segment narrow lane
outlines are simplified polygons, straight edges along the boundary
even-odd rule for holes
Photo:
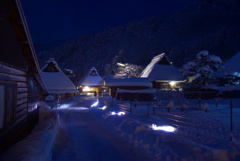
[[[85,108],[81,106],[82,107],[76,108],[72,108],[59,109],[58,111],[60,118],[61,125],[61,129],[58,137],[56,143],[55,147],[53,150],[53,161],[64,161],[66,160],[71,161],[78,161],[82,160],[87,161],[135,161],[154,160],[150,155],[143,151],[134,147],[126,142],[119,136],[118,136],[107,128],[90,112],[89,108]],[[74,103],[75,106],[78,103]]]

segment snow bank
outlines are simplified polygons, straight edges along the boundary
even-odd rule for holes
[[[0,160],[7,161],[13,160],[16,161],[51,161],[52,159],[52,149],[58,130],[58,115],[55,111],[51,111],[42,101],[39,106],[40,106],[39,113],[39,122],[36,126],[27,137],[23,140],[14,145],[5,152],[0,159]]]
[[[155,131],[151,128],[151,124],[149,120],[142,122],[129,118],[129,115],[119,116],[114,116],[108,115],[103,112],[99,116],[109,129],[111,129],[117,133],[121,136],[127,141],[135,146],[143,149],[147,152],[149,152],[158,160],[220,160],[218,161],[225,160],[236,160],[237,156],[238,158],[240,153],[228,151],[227,149],[218,149],[205,146],[194,142],[185,138],[178,136],[178,132],[172,132],[159,131]],[[100,111],[97,112],[101,113]]]

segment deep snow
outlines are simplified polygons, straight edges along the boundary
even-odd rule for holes
[[[145,114],[146,108],[142,106],[135,109],[135,114],[130,115],[126,110],[124,115],[111,115],[112,112],[118,113],[121,108],[117,108],[119,101],[110,102],[111,100],[100,98],[97,106],[91,108],[92,104],[96,103],[97,98],[85,96],[77,96],[61,102],[60,106],[55,104],[57,108],[49,109],[42,103],[42,119],[37,126],[28,137],[10,148],[2,156],[2,160],[80,160],[155,160],[234,160],[240,160],[240,146],[239,141],[235,140],[228,142],[224,146],[218,143],[214,146],[192,140],[188,135],[179,135],[179,128],[174,132],[156,131],[151,128],[153,122],[159,126],[161,122],[156,119],[146,119]],[[195,112],[190,111],[185,113],[198,117],[202,112]],[[214,116],[214,110],[212,109],[204,116],[207,118]],[[228,114],[221,108],[219,117]],[[139,109],[138,114],[136,109]],[[173,113],[175,111],[171,109]],[[39,156],[44,156],[44,158]]]
[[[56,161],[75,160],[94,161],[99,160],[108,161],[118,161],[122,160],[126,161],[143,160],[154,160],[149,154],[142,151],[134,147],[127,142],[122,138],[111,131],[107,128],[92,114],[88,108],[76,108],[72,109],[57,110],[59,114],[60,118],[60,122],[61,130],[56,142],[55,146],[53,150],[53,160]]]

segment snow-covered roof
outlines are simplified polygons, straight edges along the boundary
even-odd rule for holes
[[[41,71],[45,70],[49,65],[51,63],[53,63],[54,66],[57,70],[62,72],[62,71],[58,65],[58,63],[53,59],[55,58],[50,58],[50,59],[46,61],[44,66],[42,67]]]
[[[150,63],[143,71],[140,77],[143,78],[147,78],[151,81],[184,81],[184,79],[182,75],[172,64],[168,59],[164,53],[161,54],[156,56],[155,56]]]
[[[217,72],[213,73],[213,76],[218,77],[225,77],[227,75],[237,75],[235,76],[240,77],[240,64],[239,66],[240,58],[240,52],[237,53],[237,54],[232,57],[227,61],[223,64],[223,67],[225,67]]]
[[[105,86],[110,86],[108,87],[113,86],[140,86],[147,87],[151,88],[152,87],[152,83],[146,78],[127,78],[125,79],[109,79],[105,80]]]
[[[40,75],[43,81],[43,83],[45,87],[47,93],[52,94],[70,93],[74,93],[77,92],[76,88],[69,78],[66,76],[58,66],[55,60],[53,59],[49,59],[52,61],[47,61],[46,63],[48,63],[42,68],[42,72],[41,70]],[[43,71],[48,65],[51,62],[52,62],[59,71],[57,72],[47,72]]]
[[[95,86],[93,87],[99,86],[103,86],[103,79],[99,75],[96,69],[95,68],[94,66],[93,68],[91,68],[88,72],[77,84],[77,86]]]
[[[240,52],[237,53],[237,54],[232,57],[222,65],[225,67],[222,71],[224,71],[225,74],[238,74],[240,78],[240,64],[239,66],[240,58]]]

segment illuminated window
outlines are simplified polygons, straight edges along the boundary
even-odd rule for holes
[[[170,81],[172,82],[169,82],[171,88],[175,88],[176,86],[176,82],[174,81]]]
[[[83,89],[83,91],[88,92],[91,90],[88,86],[85,86]]]
[[[17,88],[15,83],[10,83],[0,82],[0,129],[2,128],[7,124],[8,124],[15,120],[16,106]]]

